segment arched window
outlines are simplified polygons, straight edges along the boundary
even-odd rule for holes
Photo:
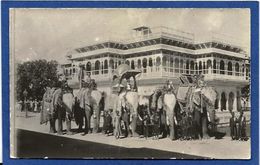
[[[225,64],[223,60],[221,60],[220,63],[220,74],[225,74]]]
[[[165,67],[167,64],[167,59],[165,55],[162,59],[162,65]]]
[[[219,100],[220,99],[216,98],[214,107],[216,108],[214,109],[218,109],[219,108],[218,104]],[[216,91],[217,95],[218,97],[218,93]]]
[[[235,93],[231,92],[229,94],[228,107],[229,105],[228,110],[231,111],[233,110],[234,98],[234,94]]]
[[[221,111],[226,110],[226,97],[225,92],[222,92],[221,97],[221,110],[223,110]]]
[[[126,60],[125,64],[129,65],[130,67],[130,63],[129,60]]]
[[[203,63],[203,74],[207,73],[206,72],[206,66],[204,61]]]
[[[161,62],[161,58],[159,57],[157,57],[156,60],[156,72],[160,71]]]
[[[135,64],[133,60],[131,62],[131,69],[135,69]]]
[[[162,58],[158,57],[156,59],[156,65],[158,68],[161,64],[161,59]]]
[[[115,61],[115,69],[118,67],[118,63],[119,62]]]
[[[76,71],[75,68],[73,68],[73,75]]]
[[[107,74],[108,72],[108,63],[106,59],[104,62],[104,73]]]
[[[239,76],[239,64],[237,62],[235,65],[235,70],[236,74],[234,75]]]
[[[242,76],[244,76],[245,69],[245,65],[243,63],[242,65]]]
[[[195,63],[195,74],[198,74],[198,65],[199,64]]]
[[[114,60],[112,59],[110,59],[109,63],[109,67],[112,69],[114,69]]]
[[[183,73],[183,59],[181,59],[180,62],[180,73]]]
[[[100,66],[100,61],[96,61],[95,64],[95,73],[96,75],[99,74]]]
[[[171,56],[170,61],[170,72],[173,72],[174,60]]]
[[[190,64],[190,68],[191,74],[194,74],[194,68],[195,70],[194,65],[194,61],[191,61]]]
[[[89,72],[91,71],[91,62],[87,62],[86,67],[86,71]]]
[[[189,60],[188,59],[186,62],[186,74],[190,74],[190,69],[189,71],[190,67],[189,65],[190,65]]]
[[[147,68],[146,70],[147,66],[147,59],[145,57],[142,62],[144,70],[143,71],[145,74],[147,72]]]
[[[141,61],[142,60],[138,59],[138,64],[137,65],[140,70],[141,67]]]
[[[202,62],[200,60],[199,65],[199,74],[203,73],[202,72]]]
[[[152,58],[149,58],[149,67],[152,67],[153,66],[153,62]]]
[[[216,60],[214,58],[213,63],[213,73],[216,73],[217,68],[216,67]]]
[[[121,61],[118,61],[118,65],[121,65]]]
[[[165,56],[164,55],[162,59],[162,63],[165,73],[167,70],[167,57]]]
[[[228,75],[232,75],[232,63],[230,62],[228,62]]]
[[[207,60],[207,73],[211,74],[212,72],[212,64],[211,60]]]
[[[150,72],[153,72],[153,67],[152,69],[153,65],[153,61],[152,58],[149,58],[148,63],[149,68],[150,66]]]
[[[69,72],[70,74],[71,76],[72,74],[72,70],[71,68]]]
[[[179,73],[179,59],[177,58],[175,58],[175,73]]]

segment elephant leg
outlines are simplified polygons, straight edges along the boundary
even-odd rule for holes
[[[66,134],[68,135],[72,135],[71,128],[71,118],[69,114],[67,114],[66,117],[66,127],[67,125]]]
[[[100,115],[100,111],[99,106],[93,106],[93,110],[95,115],[94,114],[93,123],[93,131],[94,133],[98,133],[99,129]]]
[[[132,115],[132,120],[131,124],[133,137],[135,137],[139,136],[137,132],[136,133],[136,129],[137,115],[135,114]]]
[[[169,115],[168,119],[169,121],[170,136],[170,137],[171,140],[175,140],[176,139],[175,134],[175,128],[174,130],[175,125],[173,117],[173,115]]]
[[[163,111],[160,116],[160,128],[161,132],[160,133],[162,132],[162,136],[163,138],[167,137],[167,128],[166,119],[166,115],[165,111]]]
[[[204,139],[208,139],[209,138],[208,131],[207,123],[207,119],[204,115],[202,118],[202,136]]]
[[[128,123],[125,121],[124,120],[125,132],[125,137],[128,137],[129,133],[128,134],[129,127]]]
[[[88,134],[90,131],[90,126],[91,120],[90,122],[91,118],[91,114],[90,109],[86,109],[85,112],[85,123],[84,134],[82,135]]]
[[[79,119],[79,129],[78,127],[79,131],[79,132],[83,132],[84,120],[85,119],[86,120],[85,110],[83,109],[81,109]]]
[[[79,133],[83,131],[82,126],[83,128],[83,124],[81,123],[80,123],[78,129],[77,133],[78,132]],[[83,121],[82,120],[82,122],[83,122]]]
[[[58,116],[58,129],[57,133],[60,135],[61,135],[63,134],[62,130],[63,131],[62,123],[63,125],[62,120],[62,113],[61,109],[59,109],[57,110]]]
[[[200,121],[195,121],[194,124],[195,133],[194,133],[196,138],[202,139],[203,136],[202,131],[202,127]]]
[[[50,129],[49,133],[56,133],[55,124],[55,120],[56,119],[52,118],[49,120],[50,125]]]
[[[125,127],[126,128],[125,133],[125,137],[126,137],[130,136],[128,135],[132,133],[130,133],[129,121],[124,121]]]

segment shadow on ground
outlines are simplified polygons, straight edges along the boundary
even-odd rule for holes
[[[128,148],[109,145],[105,144],[82,140],[73,139],[54,135],[40,133],[21,129],[17,129],[17,158],[42,158],[46,157],[51,158],[69,158],[80,159],[84,158],[89,159],[95,158],[102,159],[142,159],[146,158],[161,159],[167,159],[171,158],[182,159],[207,159],[206,157],[202,157],[185,154],[178,153],[146,148]]]

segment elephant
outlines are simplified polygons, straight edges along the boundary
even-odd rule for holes
[[[105,106],[104,111],[109,111],[107,110],[113,109],[113,117],[114,119],[116,115],[116,111],[119,111],[119,116],[120,114],[121,119],[123,119],[126,129],[126,136],[128,136],[130,132],[130,124],[131,126],[132,136],[136,137],[138,134],[136,130],[137,124],[137,120],[138,116],[137,113],[139,98],[138,93],[133,91],[120,91],[120,93],[119,94],[115,94],[113,93],[109,95],[106,95],[105,93]],[[115,126],[115,123],[112,124]]]
[[[74,103],[75,105],[74,98],[74,94],[73,96],[72,92],[66,92],[62,94],[64,95],[62,97],[63,105],[64,110],[65,108],[66,113],[66,117],[65,117],[67,129],[66,130],[66,134],[68,135],[72,135],[73,133],[71,131],[71,122],[73,114],[74,108]]]
[[[191,94],[192,100],[192,104],[191,102],[193,109],[192,107],[193,113],[192,111],[193,117],[193,122],[195,125],[195,130],[196,134],[200,134],[200,137],[203,138],[209,138],[209,132],[215,132],[216,134],[216,130],[213,130],[213,128],[216,129],[216,127],[215,126],[217,121],[215,113],[214,104],[217,97],[217,92],[211,87],[202,87],[199,91],[201,92],[193,92],[192,96]],[[210,123],[212,127],[212,131],[208,129],[209,125]]]
[[[73,94],[70,92],[64,92],[64,90],[60,88],[47,88],[47,89],[43,97],[43,109],[41,113],[41,124],[45,123],[50,122],[50,133],[55,133],[57,132],[60,136],[61,135],[63,134],[62,123],[63,125],[62,121],[66,120],[67,130],[66,130],[68,135],[72,135],[71,128],[71,122],[73,106]],[[55,123],[58,118],[58,130],[56,131],[55,124]]]
[[[164,94],[163,98],[164,108],[166,112],[166,118],[167,124],[169,127],[170,136],[169,136],[171,140],[175,140],[176,138],[175,131],[176,133],[175,129],[175,125],[178,123],[176,123],[175,108],[177,101],[176,96],[172,93],[167,93],[165,94]]]
[[[93,133],[97,133],[99,128],[100,118],[100,109],[101,111],[100,105],[102,97],[102,93],[100,91],[96,90],[92,90],[88,88],[82,88],[78,93],[78,94],[75,99],[76,101],[74,114],[75,114],[76,123],[79,125],[79,130],[81,130],[83,125],[83,118],[85,118],[85,125],[84,132],[82,135],[88,134],[90,131],[91,121],[91,117],[93,114]]]
[[[150,108],[152,112],[153,113],[157,111],[160,111],[160,117],[161,129],[163,132],[163,136],[167,136],[167,132],[168,128],[169,130],[170,135],[169,136],[171,140],[175,140],[176,138],[175,132],[176,117],[175,112],[175,108],[177,101],[175,94],[171,93],[163,93],[163,91],[159,90],[155,90],[155,91],[150,97]]]

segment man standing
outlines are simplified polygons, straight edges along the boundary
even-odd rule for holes
[[[26,89],[25,89],[23,93],[24,101],[23,100],[24,104],[25,116],[27,119],[28,115],[28,104],[27,99],[28,93]]]
[[[230,135],[232,140],[235,140],[237,134],[236,125],[236,120],[234,112],[231,113],[232,117],[231,116],[229,124],[230,128]]]
[[[243,111],[241,111],[240,114],[240,116],[238,120],[239,122],[239,130],[238,128],[239,132],[239,140],[243,141],[246,140],[246,118],[243,114]]]

